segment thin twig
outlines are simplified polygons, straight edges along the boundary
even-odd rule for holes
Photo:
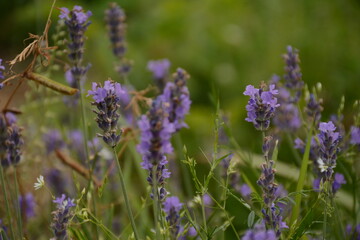
[[[90,172],[85,167],[78,163],[74,161],[68,156],[67,156],[59,150],[55,150],[56,155],[59,159],[63,163],[67,166],[68,166],[75,171],[88,180],[90,179]],[[92,180],[95,186],[98,188],[101,186],[101,182],[94,176],[92,176]]]

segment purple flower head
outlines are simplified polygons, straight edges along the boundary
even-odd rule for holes
[[[331,121],[327,122],[321,122],[319,126],[319,131],[318,138],[320,143],[319,152],[319,159],[316,161],[319,163],[321,171],[324,174],[325,180],[330,180],[333,173],[333,168],[337,167],[336,166],[336,162],[337,154],[340,150],[338,147],[341,140],[341,135],[337,132],[335,132],[336,128],[334,124]]]
[[[11,165],[16,165],[20,162],[21,154],[22,154],[21,149],[24,143],[21,133],[21,129],[13,123],[11,126],[6,126],[3,122],[2,124],[1,122],[5,120],[1,117],[0,118],[0,131],[0,138],[4,138],[0,148],[1,163],[3,167],[7,167]],[[5,130],[6,134],[1,132]],[[5,155],[1,156],[3,153]]]
[[[347,183],[343,174],[337,173],[335,173],[334,180],[332,186],[332,190],[334,194],[340,189],[342,185]]]
[[[126,16],[124,10],[115,3],[110,3],[110,4],[109,8],[105,11],[105,20],[107,25],[109,37],[112,44],[113,51],[114,55],[120,58],[124,57],[126,50],[125,42],[126,24],[125,25]]]
[[[170,123],[164,110],[164,103],[162,97],[159,96],[153,101],[152,106],[147,114],[142,116],[138,122],[139,129],[141,130],[141,137],[140,142],[137,147],[138,152],[142,155],[143,162],[141,164],[143,168],[149,171],[148,181],[152,186],[154,177],[156,177],[157,182],[161,189],[160,198],[165,196],[161,196],[166,193],[164,187],[165,179],[170,177],[170,172],[164,167],[167,163],[166,154],[169,154],[173,152],[173,148],[170,141],[171,136],[175,130],[174,125]],[[152,170],[155,166],[156,170],[156,176],[153,176]]]
[[[166,220],[167,220],[169,224],[170,230],[171,239],[176,239],[180,229],[180,209],[181,211],[183,205],[177,197],[173,196],[168,198],[164,201],[163,205],[163,209],[166,214]]]
[[[350,143],[354,145],[360,145],[360,128],[358,127],[352,126],[350,132],[351,130],[351,138]]]
[[[321,111],[322,113],[323,107],[321,106],[322,102],[322,99],[316,99],[316,97],[314,94],[310,94],[308,101],[307,99],[307,104],[305,108],[305,111],[309,117],[313,118],[316,123],[320,120],[321,116]]]
[[[21,210],[21,211],[26,218],[29,219],[35,216],[35,205],[36,205],[34,197],[32,193],[28,193],[24,196],[19,196],[19,203]]]
[[[274,124],[280,129],[286,131],[294,131],[300,127],[301,126],[301,122],[298,109],[293,103],[289,101],[290,97],[290,95],[289,91],[282,87],[283,88],[279,88],[279,94],[278,99],[280,106],[277,110],[277,113],[274,118]]]
[[[46,183],[48,183],[53,191],[55,196],[59,196],[65,193],[66,193],[66,187],[68,184],[68,178],[65,177],[60,170],[54,168],[48,171],[47,172],[45,177],[46,179]]]
[[[262,131],[267,130],[270,124],[270,120],[275,114],[275,110],[281,105],[277,103],[277,99],[274,95],[278,95],[278,90],[275,89],[275,85],[271,84],[268,91],[265,91],[266,85],[262,83],[262,86],[258,89],[251,85],[247,85],[244,95],[251,96],[246,107],[247,113],[247,117],[245,120],[253,123],[256,129]]]
[[[158,60],[155,60],[149,61],[147,65],[147,69],[151,72],[152,72],[155,83],[161,91],[163,90],[166,84],[166,77],[167,79],[169,73],[169,69],[171,65],[170,61],[167,59],[162,59]]]
[[[263,163],[262,166],[262,173],[257,183],[262,189],[263,191],[263,197],[265,205],[269,207],[271,206],[276,198],[277,184],[274,182],[275,178],[275,169],[273,169],[273,165],[274,163],[273,161],[269,161],[269,163]]]
[[[91,104],[95,106],[98,111],[94,110],[97,115],[96,121],[98,124],[99,128],[103,130],[103,134],[98,134],[98,136],[102,137],[105,143],[114,148],[118,144],[122,132],[118,130],[117,122],[120,116],[118,112],[120,108],[120,100],[121,96],[124,92],[124,90],[120,84],[108,80],[104,82],[104,87],[96,83],[92,83],[92,90],[88,91],[88,96],[91,95],[95,101]]]
[[[79,88],[86,78],[86,74],[89,69],[91,65],[89,64],[86,66],[82,66],[83,55],[84,51],[85,35],[87,28],[91,22],[87,19],[93,14],[89,11],[85,13],[81,6],[74,6],[73,10],[69,11],[69,9],[65,8],[60,8],[61,12],[59,18],[64,21],[68,29],[69,34],[69,38],[68,47],[69,52],[68,56],[71,62],[71,68],[65,73],[65,77],[70,86],[74,88]],[[75,95],[75,100],[72,96],[71,100],[66,99],[65,101],[76,105],[78,101],[76,101],[80,95],[79,93]]]
[[[6,120],[9,125],[15,124],[17,122],[17,118],[15,114],[11,112],[7,112],[5,115]]]
[[[275,234],[274,230],[266,230],[266,228],[264,224],[256,224],[254,227],[254,229],[247,230],[245,234],[242,238],[242,240],[276,240],[278,239]]]
[[[2,60],[0,57],[0,79],[4,79],[5,78],[2,71],[6,70],[5,69],[5,66],[2,65]]]
[[[280,237],[281,233],[282,230],[285,229],[289,228],[285,222],[283,221],[282,220],[282,209],[274,205],[276,204],[272,203],[272,205],[267,212],[264,208],[262,211],[264,218],[265,224],[275,231],[276,235],[276,237]]]
[[[246,184],[242,184],[240,187],[240,189],[239,189],[242,196],[246,198],[250,197],[250,196],[252,192],[251,188]]]
[[[51,225],[51,227],[53,230],[54,235],[55,239],[68,239],[67,232],[67,227],[69,223],[70,218],[74,215],[73,214],[70,209],[75,206],[74,200],[69,198],[66,198],[65,194],[62,194],[62,196],[58,198],[56,198],[53,202],[57,204],[57,210],[53,212],[52,211],[53,217],[53,221]]]
[[[285,85],[287,88],[299,91],[303,88],[304,84],[302,80],[302,75],[301,70],[299,65],[300,61],[297,49],[293,49],[290,45],[287,48],[287,54],[283,55],[283,57],[285,61],[286,66],[285,67],[285,73],[284,78],[286,82]]]
[[[60,149],[65,147],[65,144],[62,138],[61,134],[58,130],[54,129],[51,130],[44,134],[42,138],[45,144],[47,154],[49,154],[57,149]]]
[[[180,130],[183,127],[187,127],[187,125],[184,121],[185,116],[189,113],[191,102],[188,89],[186,85],[186,81],[189,77],[187,73],[182,68],[178,68],[176,73],[174,75],[174,82],[168,82],[165,87],[163,94],[161,96],[163,97],[163,101],[166,102],[166,109],[168,116],[169,121],[175,125],[176,131]]]

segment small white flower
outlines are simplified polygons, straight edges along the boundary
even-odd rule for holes
[[[37,181],[38,182],[34,183],[34,187],[36,191],[37,190],[41,188],[45,185],[44,178],[41,174],[37,179]]]

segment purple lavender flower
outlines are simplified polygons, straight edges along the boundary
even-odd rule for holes
[[[59,17],[61,19],[63,19],[68,29],[70,38],[70,42],[68,44],[69,53],[68,56],[71,61],[72,66],[65,74],[65,78],[69,83],[71,87],[76,88],[80,88],[80,84],[82,84],[85,80],[87,72],[91,65],[85,66],[87,67],[82,66],[83,55],[84,51],[85,36],[85,32],[91,23],[88,18],[93,14],[89,11],[85,13],[81,6],[74,6],[73,10],[69,11],[69,9],[65,8],[61,8],[61,13]],[[78,93],[74,102],[75,105],[79,97],[79,93]]]
[[[275,85],[271,84],[269,87],[269,91],[265,91],[266,84],[262,84],[260,88],[258,89],[251,85],[247,85],[244,95],[251,96],[246,107],[247,113],[247,117],[245,120],[253,123],[256,129],[263,131],[267,130],[270,124],[270,120],[274,115],[276,107],[277,109],[280,105],[277,103],[277,99],[274,95],[278,95],[278,90],[275,89]]]
[[[6,70],[5,69],[5,66],[2,65],[2,60],[0,57],[0,79],[4,79],[5,78],[2,71]]]
[[[239,189],[242,196],[246,198],[249,198],[252,192],[251,188],[246,184],[242,184],[240,187],[240,189]]]
[[[314,94],[310,94],[309,97],[308,101],[307,99],[307,104],[305,108],[305,111],[309,117],[311,117],[315,122],[316,123],[320,120],[321,116],[321,111],[322,113],[323,107],[321,106],[322,102],[322,99],[316,99],[316,97]]]
[[[21,129],[15,125],[14,124],[12,125],[7,127],[7,137],[4,143],[5,145],[6,150],[5,157],[6,158],[2,159],[1,164],[5,167],[7,167],[11,165],[16,165],[19,163],[21,156],[21,148],[24,143],[21,134]]]
[[[350,143],[354,145],[360,145],[360,128],[358,127],[352,126],[350,132],[351,130],[351,138]]]
[[[142,157],[143,161],[141,165],[145,169],[149,171],[148,183],[153,184],[153,177],[152,169],[156,167],[156,180],[160,189],[160,193],[159,198],[162,199],[166,196],[166,192],[164,187],[165,179],[170,177],[170,173],[165,166],[167,163],[166,154],[169,154],[173,152],[173,148],[170,141],[171,135],[175,130],[174,126],[168,119],[164,110],[164,104],[160,95],[153,101],[152,106],[147,115],[143,115],[138,122],[139,129],[141,130],[141,140],[137,148]]]
[[[57,149],[60,149],[65,147],[65,144],[62,138],[61,134],[58,130],[54,129],[51,130],[47,132],[48,133],[43,134],[43,140],[45,144],[47,154],[49,154]]]
[[[105,12],[105,20],[107,25],[109,37],[112,44],[113,52],[115,56],[120,57],[120,58],[124,56],[126,51],[125,42],[125,36],[126,26],[125,22],[126,16],[124,10],[115,3],[110,3],[109,10],[108,8]]]
[[[288,228],[287,224],[283,221],[282,220],[283,216],[282,215],[282,209],[277,207],[276,207],[274,203],[273,202],[271,208],[270,206],[270,211],[267,212],[264,208],[262,211],[264,218],[265,224],[275,231],[276,235],[276,237],[280,237],[281,233],[282,230]]]
[[[27,219],[29,219],[35,216],[35,205],[36,205],[34,197],[32,193],[28,193],[24,196],[19,196],[19,207],[20,205],[22,215],[26,216]]]
[[[66,189],[67,184],[68,186],[68,179],[64,177],[61,171],[55,168],[50,170],[46,173],[46,184],[47,182],[53,191],[55,196],[59,196],[67,192]]]
[[[263,191],[263,196],[264,202],[267,207],[271,207],[276,198],[275,193],[277,190],[277,184],[274,182],[275,178],[275,169],[273,169],[273,165],[274,163],[271,159],[268,164],[267,162],[266,162],[262,164],[262,173],[257,183],[262,189]]]
[[[327,123],[322,121],[319,126],[320,133],[318,135],[319,140],[320,144],[319,153],[319,157],[318,162],[320,166],[321,172],[324,174],[325,180],[330,180],[333,173],[333,168],[337,167],[336,166],[336,162],[337,154],[340,150],[338,146],[341,140],[341,135],[337,132],[335,132],[336,128],[334,124],[330,121]]]
[[[104,82],[104,87],[96,83],[92,83],[92,90],[88,91],[88,96],[92,95],[94,102],[91,104],[97,107],[98,111],[93,110],[97,115],[96,121],[99,127],[103,130],[103,134],[98,134],[98,136],[102,137],[105,143],[114,148],[119,142],[122,131],[118,129],[117,123],[120,116],[118,112],[120,105],[119,106],[121,96],[124,91],[120,83],[116,83],[108,80]]]
[[[151,72],[152,72],[154,81],[156,85],[162,92],[166,84],[166,80],[168,76],[169,70],[171,64],[169,60],[167,59],[161,59],[159,60],[155,60],[149,61],[147,65],[147,69]]]
[[[180,130],[183,127],[187,127],[188,124],[184,123],[185,114],[186,116],[189,112],[191,101],[189,97],[189,91],[186,85],[186,81],[189,77],[187,73],[182,68],[178,68],[176,73],[174,75],[174,83],[170,82],[166,84],[164,91],[162,95],[165,101],[168,106],[167,106],[166,110],[168,114],[169,122],[174,124],[176,131]]]
[[[343,174],[337,173],[335,173],[333,185],[332,183],[332,189],[334,194],[340,189],[342,185],[347,183]]]
[[[346,184],[346,181],[343,174],[337,173],[335,173],[334,178],[332,185],[332,193],[334,194],[340,189],[343,184]],[[313,180],[313,186],[314,190],[320,190],[321,177],[319,177]]]
[[[253,229],[248,230],[242,238],[242,240],[276,240],[278,239],[275,234],[274,230],[266,230],[266,228],[264,224],[256,224]]]
[[[349,223],[346,227],[346,237],[347,235],[348,239],[355,240],[360,240],[360,224],[355,225],[357,226],[353,226],[350,224]]]
[[[65,193],[61,195],[63,196],[56,198],[53,202],[57,204],[57,210],[53,212],[52,211],[53,217],[53,221],[51,225],[52,230],[53,228],[54,235],[54,239],[59,240],[68,239],[67,230],[70,218],[74,215],[71,211],[71,207],[75,206],[74,200],[69,198],[66,199]]]
[[[299,65],[300,61],[298,54],[298,50],[294,49],[290,46],[288,46],[287,49],[287,54],[283,55],[286,64],[285,69],[285,73],[284,78],[286,82],[285,85],[288,88],[296,91],[296,95],[294,101],[295,102],[297,102],[299,98],[301,93],[301,89],[303,88],[304,84],[302,80],[302,75],[301,70]]]
[[[300,120],[298,108],[291,102],[289,102],[290,96],[290,95],[289,91],[282,87],[280,89],[279,87],[279,92],[278,99],[280,106],[277,110],[277,114],[274,117],[274,124],[279,128],[284,131],[294,131],[300,127],[301,125],[301,120]]]
[[[125,24],[126,16],[124,10],[115,3],[110,3],[110,7],[105,12],[105,20],[107,25],[109,38],[112,44],[113,52],[116,57],[119,58],[120,62],[116,67],[116,69],[120,75],[125,75],[130,72],[132,63],[124,57],[126,52],[126,44],[125,40],[126,28],[126,22]]]
[[[180,209],[181,211],[183,205],[177,197],[173,196],[168,198],[164,201],[163,205],[163,209],[166,214],[166,219],[169,224],[170,232],[171,239],[176,239],[180,229]]]

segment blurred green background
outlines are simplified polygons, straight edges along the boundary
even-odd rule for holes
[[[146,69],[147,60],[167,58],[172,62],[172,72],[179,66],[187,70],[190,74],[189,86],[193,103],[191,114],[186,118],[191,130],[183,130],[183,134],[193,140],[188,148],[198,151],[198,147],[206,148],[208,144],[202,140],[211,137],[213,125],[211,121],[214,111],[210,96],[213,89],[219,94],[222,108],[228,116],[234,134],[242,146],[250,147],[260,139],[248,137],[256,133],[251,124],[244,121],[247,98],[242,94],[247,84],[257,85],[261,80],[268,80],[274,72],[282,76],[284,64],[281,56],[289,44],[300,50],[301,65],[304,81],[311,86],[318,82],[322,82],[325,113],[322,120],[326,121],[330,114],[336,112],[341,96],[346,95],[345,121],[351,125],[352,104],[359,95],[360,67],[360,0],[306,0],[302,1],[266,0],[161,0],[154,1],[144,0],[123,0],[116,2],[126,10],[128,27],[127,35],[128,49],[127,58],[134,60],[134,66],[129,78],[131,83],[138,89],[142,89],[152,83],[151,75]],[[25,47],[23,40],[28,37],[27,33],[41,34],[52,2],[48,0],[20,0],[8,1],[2,0],[0,4],[1,19],[0,56],[8,61]],[[57,7],[80,5],[93,12],[92,22],[87,33],[88,39],[86,44],[85,61],[93,63],[88,75],[88,82],[96,81],[101,82],[110,77],[117,78],[113,63],[115,59],[111,52],[104,21],[104,12],[110,1],[87,1],[61,0],[56,3]],[[59,10],[55,9],[52,17],[53,25],[50,35],[54,31]],[[59,73],[57,81],[63,81],[63,75]]]

